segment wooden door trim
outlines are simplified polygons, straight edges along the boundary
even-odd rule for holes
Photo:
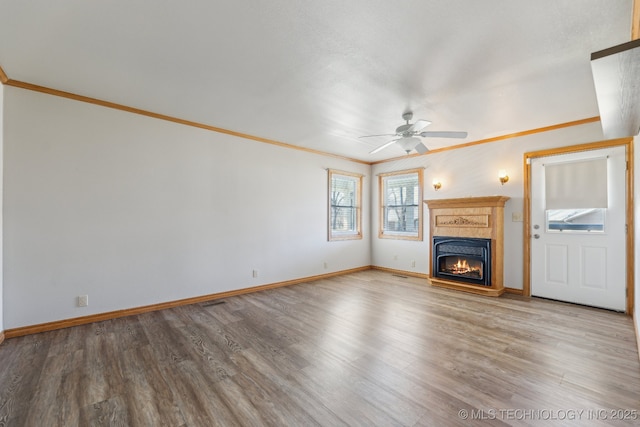
[[[523,157],[524,196],[523,211],[524,215],[523,222],[523,296],[531,297],[531,285],[530,281],[531,265],[531,160],[537,158],[620,146],[624,146],[627,168],[625,177],[626,181],[626,199],[625,214],[627,226],[626,237],[626,257],[625,261],[626,267],[626,314],[633,314],[635,286],[634,279],[634,244],[633,185],[634,168],[633,163],[633,137],[616,139],[549,149],[525,153]]]

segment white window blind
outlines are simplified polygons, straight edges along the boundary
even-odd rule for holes
[[[607,183],[607,157],[572,162],[549,164],[545,164],[545,189],[546,209],[568,209],[607,208],[608,204]]]
[[[422,238],[422,190],[421,181],[422,175],[421,170],[416,170],[380,175],[381,197],[381,224],[380,237],[395,238],[409,238],[418,240]]]
[[[362,175],[346,173],[337,171],[329,170],[329,240],[362,238],[361,227],[361,189]]]

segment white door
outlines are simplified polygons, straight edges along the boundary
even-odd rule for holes
[[[626,227],[625,204],[626,162],[624,146],[531,159],[531,295],[620,311],[626,310],[626,248],[625,241]],[[546,210],[545,167],[557,164],[606,158],[607,190],[608,205],[605,209]]]

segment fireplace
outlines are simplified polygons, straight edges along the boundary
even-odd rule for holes
[[[433,238],[433,247],[432,251],[433,257],[434,277],[446,280],[450,280],[482,286],[491,286],[491,239],[450,237],[442,236],[437,236]]]
[[[430,274],[428,278],[431,285],[489,296],[499,296],[505,291],[503,253],[504,255],[504,207],[509,197],[503,196],[485,196],[454,199],[424,200],[429,207],[430,229],[430,237],[433,244],[430,255]]]

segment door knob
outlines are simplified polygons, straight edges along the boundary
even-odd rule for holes
[[[539,239],[540,237],[540,235],[539,234],[535,234],[532,236],[536,239]]]

